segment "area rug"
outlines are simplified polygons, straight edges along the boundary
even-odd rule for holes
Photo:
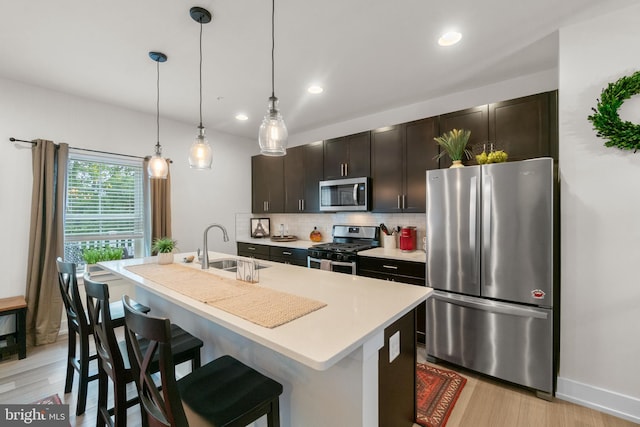
[[[55,395],[52,395],[36,401],[32,403],[35,404],[39,404],[37,405],[44,404],[54,405],[57,404],[62,404],[61,400],[58,394],[53,394]]]
[[[441,427],[445,426],[446,422],[466,382],[465,378],[454,372],[438,368],[425,364],[417,364],[416,372],[417,376],[416,387],[417,387],[416,398],[416,403],[417,411],[416,422],[421,425],[427,427]]]

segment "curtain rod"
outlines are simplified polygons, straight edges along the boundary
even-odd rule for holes
[[[72,147],[68,147],[76,150],[104,154],[122,156],[131,158],[142,159],[150,158],[151,156],[142,157],[138,156],[117,153],[91,149]],[[10,137],[9,140],[11,142],[22,142],[26,143],[35,144],[35,142],[31,141],[24,140],[13,138],[15,137]],[[170,163],[173,163],[172,160],[168,159]]]

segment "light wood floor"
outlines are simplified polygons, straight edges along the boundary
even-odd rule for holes
[[[519,427],[523,426],[540,427],[614,427],[637,426],[637,424],[557,399],[552,402],[547,402],[536,397],[532,392],[443,364],[438,366],[455,370],[467,378],[467,382],[449,419],[446,427]],[[97,391],[97,381],[92,381],[89,386],[87,409],[84,416],[75,417],[77,379],[71,393],[64,394],[64,383],[66,364],[66,336],[61,336],[56,344],[28,348],[28,358],[19,361],[16,356],[0,361],[0,404],[19,403],[29,403],[53,394],[58,394],[63,402],[70,405],[71,426],[95,426]],[[136,427],[140,426],[140,418],[138,406],[130,409],[128,414],[129,426]],[[419,350],[418,359],[424,362],[424,348]]]

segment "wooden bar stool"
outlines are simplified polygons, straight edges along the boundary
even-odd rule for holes
[[[224,356],[214,360],[176,381],[171,344],[171,324],[169,319],[153,317],[136,311],[133,307],[129,298],[125,295],[123,299],[126,323],[125,334],[130,362],[136,378],[137,387],[142,409],[146,415],[149,425],[156,427],[162,426],[185,427],[190,425],[224,427],[245,426],[266,415],[269,427],[279,427],[279,398],[283,390],[282,385],[229,356]],[[151,361],[158,357],[162,387],[162,391],[157,389],[152,377]],[[149,340],[148,348],[141,348],[139,338]]]
[[[17,351],[19,360],[26,358],[26,315],[27,305],[24,296],[15,296],[17,297],[12,297],[0,299],[0,316],[15,315],[16,321],[15,325],[16,329],[14,333],[10,334],[13,342],[9,342],[5,348],[0,349],[0,361],[4,354],[10,354]]]
[[[130,367],[125,341],[118,342],[114,332],[114,328],[111,316],[109,300],[109,290],[107,284],[91,280],[88,274],[84,274],[84,281],[87,298],[87,306],[90,323],[92,327],[98,356],[99,371],[98,375],[99,385],[98,408],[96,425],[104,425],[120,427],[126,426],[127,420],[127,409],[138,403],[138,398],[128,400],[126,394],[126,385],[134,381],[133,373]],[[171,336],[174,344],[172,349],[175,355],[173,362],[177,365],[187,361],[191,361],[192,370],[199,368],[201,363],[200,352],[203,342],[176,325],[171,325]],[[114,408],[107,409],[109,378],[113,384],[114,396]],[[142,348],[146,348],[149,344],[148,340],[143,339],[139,344]],[[156,373],[158,369],[158,361],[151,361],[152,368]]]
[[[89,365],[91,360],[97,359],[97,354],[90,354],[89,344],[93,330],[89,322],[79,293],[75,263],[64,262],[60,257],[56,259],[60,290],[64,304],[68,323],[68,359],[64,393],[70,393],[72,389],[74,373],[77,371],[79,375],[78,386],[78,397],[76,411],[76,416],[85,413],[88,383],[98,378],[97,374],[89,375]],[[124,326],[124,311],[121,300],[111,304],[112,312],[120,312],[119,316],[112,319],[113,327]],[[138,310],[145,312],[150,311],[149,307],[135,303]],[[76,354],[78,344],[80,355]]]

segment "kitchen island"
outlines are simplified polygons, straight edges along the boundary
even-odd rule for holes
[[[257,286],[318,301],[326,306],[282,325],[272,328],[264,327],[189,297],[179,292],[133,273],[127,267],[157,262],[155,257],[103,262],[102,267],[136,284],[135,299],[152,307],[152,315],[169,317],[205,342],[202,357],[204,362],[225,354],[231,355],[283,384],[284,392],[280,400],[281,423],[283,427],[306,426],[378,426],[378,352],[385,345],[384,336],[385,329],[414,309],[429,296],[430,290],[426,288],[349,275],[309,269],[263,261]],[[205,270],[213,276],[235,279],[235,273],[214,269]],[[186,268],[201,269],[198,263],[185,264],[181,262],[186,254],[175,254],[175,261]],[[209,252],[209,261],[232,257],[226,254]]]

